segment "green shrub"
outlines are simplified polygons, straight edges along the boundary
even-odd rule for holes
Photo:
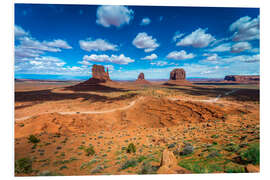
[[[85,149],[86,156],[94,155],[95,153],[94,148],[95,147],[91,146],[90,147]]]
[[[260,162],[260,147],[258,143],[251,145],[250,146],[246,151],[244,151],[241,155],[241,159],[248,161],[250,163],[255,164],[253,165],[258,165]]]
[[[141,162],[145,160],[146,159],[148,159],[144,156],[139,156],[137,161],[140,163]]]
[[[158,169],[158,167],[153,166],[148,162],[146,162],[142,164],[142,167],[140,172],[138,173],[141,174],[155,174]]]
[[[29,142],[34,143],[34,144],[40,142],[40,138],[39,140],[36,136],[32,135],[30,135],[28,138]]]
[[[126,151],[128,153],[135,153],[136,152],[136,148],[134,144],[132,143],[130,143],[127,148]]]
[[[32,172],[33,171],[32,168],[32,160],[29,158],[22,158],[15,161],[15,172],[18,173],[25,173],[27,174]]]
[[[121,170],[128,169],[126,168],[133,167],[137,166],[137,161],[134,159],[130,159],[132,160],[128,160],[121,166]]]

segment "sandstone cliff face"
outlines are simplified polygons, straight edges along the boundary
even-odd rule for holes
[[[185,70],[181,68],[179,68],[172,70],[170,73],[170,80],[186,80],[186,75]]]
[[[140,73],[137,79],[138,80],[144,80],[144,73]]]
[[[93,65],[92,70],[92,77],[93,79],[106,80],[110,80],[109,74],[108,72],[108,68],[106,73],[105,70],[104,66],[100,65]]]
[[[259,75],[227,75],[229,76],[225,76],[224,80],[229,81],[235,81],[242,82],[255,81],[259,81],[260,79]]]

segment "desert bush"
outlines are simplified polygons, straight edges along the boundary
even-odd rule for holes
[[[137,161],[140,163],[141,162],[145,160],[146,159],[148,159],[144,156],[139,156]]]
[[[94,155],[95,153],[94,147],[91,145],[91,146],[85,149],[86,156]]]
[[[28,138],[29,142],[36,144],[36,143],[40,142],[40,138],[39,140],[36,136],[33,135],[30,135]]]
[[[259,164],[260,162],[260,147],[258,143],[255,144],[251,145],[250,146],[246,151],[245,151],[241,153],[241,159],[246,160],[246,161],[255,165]]]
[[[62,176],[62,174],[55,172],[48,171],[46,170],[47,171],[42,171],[42,172],[37,175],[39,176]]]
[[[141,171],[140,170],[139,174],[155,174],[158,169],[158,167],[153,166],[148,162],[146,162],[142,164]]]
[[[126,151],[128,153],[135,153],[136,152],[136,148],[134,144],[132,143],[130,143],[127,148]]]
[[[32,168],[32,160],[29,158],[22,158],[15,161],[15,172],[18,173],[25,173],[27,174],[32,172],[33,171]]]
[[[126,169],[130,167],[134,167],[137,166],[137,161],[134,159],[130,159],[132,160],[128,160],[121,166],[120,170],[122,170]]]

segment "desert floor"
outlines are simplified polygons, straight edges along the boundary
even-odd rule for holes
[[[149,85],[141,85],[130,82],[125,82],[101,84],[97,87],[73,88],[74,83],[61,83],[15,82],[15,89],[15,165],[15,176],[53,175],[146,174],[154,174],[159,172],[163,149],[167,149],[173,152],[177,160],[177,166],[181,167],[192,173],[255,172],[259,171],[259,161],[258,157],[260,133],[259,108],[259,85],[230,83],[195,83],[183,86],[169,86],[156,82]],[[136,148],[131,148],[131,142]]]

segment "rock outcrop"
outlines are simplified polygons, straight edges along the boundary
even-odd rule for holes
[[[259,82],[260,80],[260,76],[258,75],[228,75],[226,76],[225,76],[224,80],[227,81],[243,82]]]
[[[173,70],[170,72],[170,80],[186,80],[186,73],[184,69],[182,68],[178,68]]]
[[[145,80],[144,77],[144,73],[140,73],[137,79],[138,80]]]
[[[146,80],[145,79],[144,73],[140,73],[136,81],[134,82],[137,84],[150,84],[150,82]]]
[[[176,157],[174,156],[173,152],[172,152],[167,149],[165,149],[162,154],[162,157],[160,167],[158,171],[156,172],[159,174],[185,174],[192,173],[186,169],[179,166],[178,166]]]
[[[97,64],[93,65],[92,70],[92,78],[95,79],[103,80],[107,81],[105,80],[110,80],[108,69],[107,67],[107,72],[105,72],[105,70],[104,66],[100,65],[95,65]]]

